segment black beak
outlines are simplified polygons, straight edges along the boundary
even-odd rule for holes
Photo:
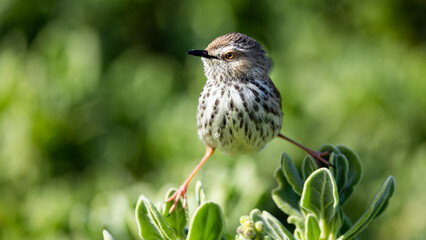
[[[217,57],[209,55],[207,51],[205,50],[193,50],[185,52],[190,55],[202,57],[214,59],[218,59]]]

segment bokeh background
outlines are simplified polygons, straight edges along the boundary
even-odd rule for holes
[[[357,220],[388,175],[395,175],[398,189],[387,211],[369,226],[359,239],[426,239],[426,3],[421,0],[361,0],[357,1],[327,0],[320,1],[274,0],[259,1],[253,0],[107,0],[1,0],[0,5],[0,239],[100,239],[104,227],[118,239],[136,239],[137,233],[133,210],[139,195],[144,194],[153,201],[162,201],[168,188],[179,186],[204,154],[204,146],[197,138],[195,117],[198,96],[205,81],[200,59],[185,55],[186,50],[205,48],[216,36],[235,31],[242,32],[260,41],[274,62],[271,76],[283,96],[284,124],[283,133],[315,149],[325,143],[344,144],[355,150],[364,162],[365,174],[360,186],[345,208],[352,220]],[[209,160],[195,178],[202,181],[208,198],[219,202],[225,210],[228,235],[233,236],[240,216],[255,208],[265,209],[284,220],[270,198],[270,192],[276,185],[273,175],[283,151],[288,152],[296,163],[300,164],[304,156],[303,152],[276,138],[260,154],[231,157],[218,152]],[[190,185],[189,197],[192,202],[195,182]]]

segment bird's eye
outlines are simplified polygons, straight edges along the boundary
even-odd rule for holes
[[[234,54],[231,52],[229,52],[225,54],[225,58],[228,59],[233,59],[234,58]]]

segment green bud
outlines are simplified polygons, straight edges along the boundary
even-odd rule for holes
[[[262,233],[264,230],[264,226],[262,222],[261,221],[257,221],[254,226],[254,227],[256,231],[257,232]]]
[[[246,240],[245,237],[244,237],[241,235],[236,235],[235,238],[237,240]]]
[[[246,221],[243,225],[244,228],[253,228],[253,223],[250,221]]]
[[[245,228],[244,235],[244,236],[250,238],[254,238],[256,235],[256,233],[254,229],[252,228],[247,228],[246,230]]]
[[[246,225],[243,223],[247,222],[251,222],[250,217],[248,216],[241,216],[240,218],[240,222],[242,225]]]
[[[241,224],[244,228],[248,228],[253,227],[253,223],[250,218],[249,216],[243,216],[240,218],[240,222]]]

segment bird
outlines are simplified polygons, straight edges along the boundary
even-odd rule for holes
[[[315,159],[319,167],[332,165],[323,158],[326,154],[314,151],[280,133],[282,127],[283,117],[281,95],[269,76],[271,63],[260,43],[254,39],[242,33],[233,32],[217,37],[203,50],[191,50],[186,54],[201,57],[204,68],[204,72],[207,80],[199,96],[197,112],[197,131],[199,138],[206,146],[205,154],[199,163],[186,180],[180,187],[166,202],[174,201],[169,211],[169,215],[173,212],[180,198],[183,197],[183,207],[186,208],[187,198],[186,193],[189,183],[201,167],[212,155],[217,148],[228,155],[250,154],[261,151],[272,139],[279,137],[291,142],[305,151]]]

